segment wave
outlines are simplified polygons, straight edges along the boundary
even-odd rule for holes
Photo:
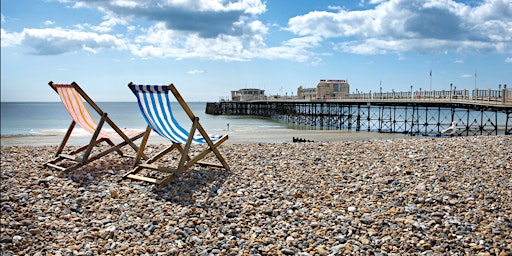
[[[7,133],[3,133],[2,132],[1,137],[6,138],[19,137],[42,136],[42,137],[47,136],[60,136],[62,137],[66,135],[67,129],[41,129],[43,130],[30,129],[30,130],[26,132],[20,131],[12,131]],[[72,132],[71,137],[87,137],[91,136],[91,134],[83,129],[79,127],[75,127]],[[102,129],[105,131],[111,133],[115,133],[114,129],[110,129],[106,128],[108,129]]]

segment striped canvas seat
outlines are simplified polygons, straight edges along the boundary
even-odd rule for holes
[[[171,141],[184,145],[189,137],[189,132],[180,125],[173,114],[171,106],[171,98],[170,98],[168,86],[132,85],[131,88],[137,99],[142,114],[144,118],[153,131]],[[202,144],[206,144],[206,140],[200,133],[196,133],[192,138],[192,143]],[[209,135],[210,139],[214,142],[222,137],[221,135]]]
[[[143,137],[145,131],[130,129],[120,129],[96,103],[74,82],[70,84],[57,84],[49,81],[50,87],[59,95],[64,107],[71,117],[72,121],[56,153],[56,157],[45,164],[45,166],[63,171],[70,171],[81,167],[112,152],[116,152],[121,156],[125,156],[121,148],[127,145],[137,152],[138,148],[134,143],[135,140]],[[89,144],[74,150],[69,149],[68,152],[64,153],[68,141],[76,124],[92,135]],[[94,150],[95,146],[99,146],[102,142],[106,142],[109,147],[102,149]],[[99,122],[95,121],[87,105],[98,115]],[[112,128],[113,132],[108,132],[102,128],[105,124]],[[121,141],[116,144],[113,140]],[[147,158],[144,154],[142,157]]]
[[[90,133],[94,134],[98,126],[85,104],[84,101],[75,88],[70,84],[52,84],[57,91],[65,108],[71,117],[81,128]],[[112,139],[123,139],[118,133],[110,133],[101,128],[99,135],[101,137]],[[141,130],[129,129],[121,129],[126,136],[131,137],[141,133]]]
[[[142,115],[148,125],[146,132],[141,144],[134,168],[124,176],[127,178],[149,182],[162,185],[166,184],[175,178],[195,164],[206,166],[220,167],[229,170],[229,167],[223,156],[219,152],[218,148],[222,143],[228,139],[228,135],[222,135],[214,136],[208,135],[202,126],[199,122],[199,118],[195,116],[183,99],[173,84],[165,86],[159,85],[137,85],[130,82],[129,87],[136,97]],[[140,161],[151,130],[172,142],[170,146],[160,152],[155,154],[145,162]],[[187,130],[179,123],[173,114],[171,103],[172,98],[176,100],[191,122],[191,127]],[[177,166],[160,166],[155,163],[165,155],[171,153],[175,148],[179,153],[179,162]],[[202,144],[206,146],[202,151],[192,157],[188,155],[192,144]],[[200,161],[210,152],[214,153],[220,164],[213,164]],[[160,178],[155,178],[154,175],[140,175],[139,172],[146,169],[152,171],[156,171],[165,174]]]

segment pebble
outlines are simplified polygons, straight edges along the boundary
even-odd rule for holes
[[[65,173],[41,167],[56,150],[56,146],[1,146],[2,179],[0,207],[0,246],[3,255],[297,255],[303,256],[356,254],[391,255],[414,254],[439,255],[512,255],[512,136],[476,136],[449,138],[420,138],[292,143],[225,144],[219,149],[232,167],[230,172],[204,167],[194,167],[164,187],[120,178],[132,166],[132,161],[112,154],[76,171]],[[163,145],[150,145],[151,150],[158,150]],[[191,150],[199,153],[199,145],[194,145]]]

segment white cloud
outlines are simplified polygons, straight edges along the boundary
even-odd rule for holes
[[[255,58],[266,59],[284,59],[315,64],[321,61],[322,54],[313,51],[326,51],[323,47],[332,47],[338,51],[360,55],[393,54],[400,56],[411,51],[426,54],[445,54],[449,52],[468,53],[512,53],[512,3],[507,0],[487,0],[474,7],[448,0],[381,0],[361,1],[362,6],[368,1],[372,9],[351,11],[343,7],[328,6],[329,11],[313,11],[290,19],[286,31],[293,34],[272,45],[268,45],[268,39],[273,36],[273,24],[265,24],[257,17],[266,11],[266,4],[260,0],[164,0],[146,1],[124,0],[88,1],[59,0],[63,2],[74,2],[74,8],[93,8],[104,14],[100,22],[89,24],[72,24],[65,28],[58,27],[50,28],[54,23],[47,20],[47,29],[26,28],[21,33],[8,33],[2,28],[2,47],[23,44],[31,48],[35,54],[46,55],[80,51],[97,52],[102,49],[129,50],[133,55],[143,58],[173,58],[178,59],[197,58],[228,61],[247,61]]]
[[[0,37],[1,41],[1,46],[4,47],[11,47],[16,46],[21,44],[23,38],[21,33],[8,33],[2,28],[0,29],[1,33]]]
[[[512,63],[512,57],[509,57],[505,59],[505,62],[508,63]]]
[[[118,0],[96,1],[82,1],[80,0],[75,2],[75,7],[83,7],[94,8],[107,14],[106,20],[110,20],[115,17],[126,20],[135,19],[142,19],[158,23],[163,22],[167,29],[181,31],[196,33],[203,37],[215,37],[222,34],[233,35],[241,33],[236,24],[240,21],[265,12],[266,8],[265,4],[259,0],[241,0],[235,1],[213,0],[168,0],[140,1]]]
[[[412,51],[428,54],[444,53],[449,51],[486,53],[493,52],[504,53],[512,51],[512,3],[507,0],[487,0],[477,7],[473,7],[452,1],[391,0],[389,1],[371,1],[378,4],[374,9],[355,11],[341,10],[337,12],[315,11],[299,16],[290,19],[288,30],[300,36],[316,36],[334,41],[342,41],[336,44],[337,49],[347,52],[358,54],[382,54],[391,52]]]
[[[96,52],[97,49],[107,49],[111,48],[116,49],[123,49],[126,47],[123,41],[111,35],[105,34],[99,34],[91,32],[85,32],[62,29],[63,28],[48,28],[46,29],[24,29],[20,37],[23,44],[29,46],[33,49],[33,53],[39,55],[47,55],[60,54],[68,52],[74,52],[84,50],[91,52]]]

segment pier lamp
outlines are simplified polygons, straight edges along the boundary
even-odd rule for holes
[[[499,88],[498,93],[498,97],[501,97],[501,84],[498,85]]]
[[[453,89],[453,85],[451,82],[450,85],[450,98],[451,100],[453,94],[453,90],[452,87]]]
[[[507,89],[507,85],[505,84],[503,86],[505,91]],[[505,94],[503,95],[504,99],[505,101],[506,99],[504,98],[508,97],[507,94]]]
[[[411,87],[411,99],[413,99],[413,85],[409,86]]]

